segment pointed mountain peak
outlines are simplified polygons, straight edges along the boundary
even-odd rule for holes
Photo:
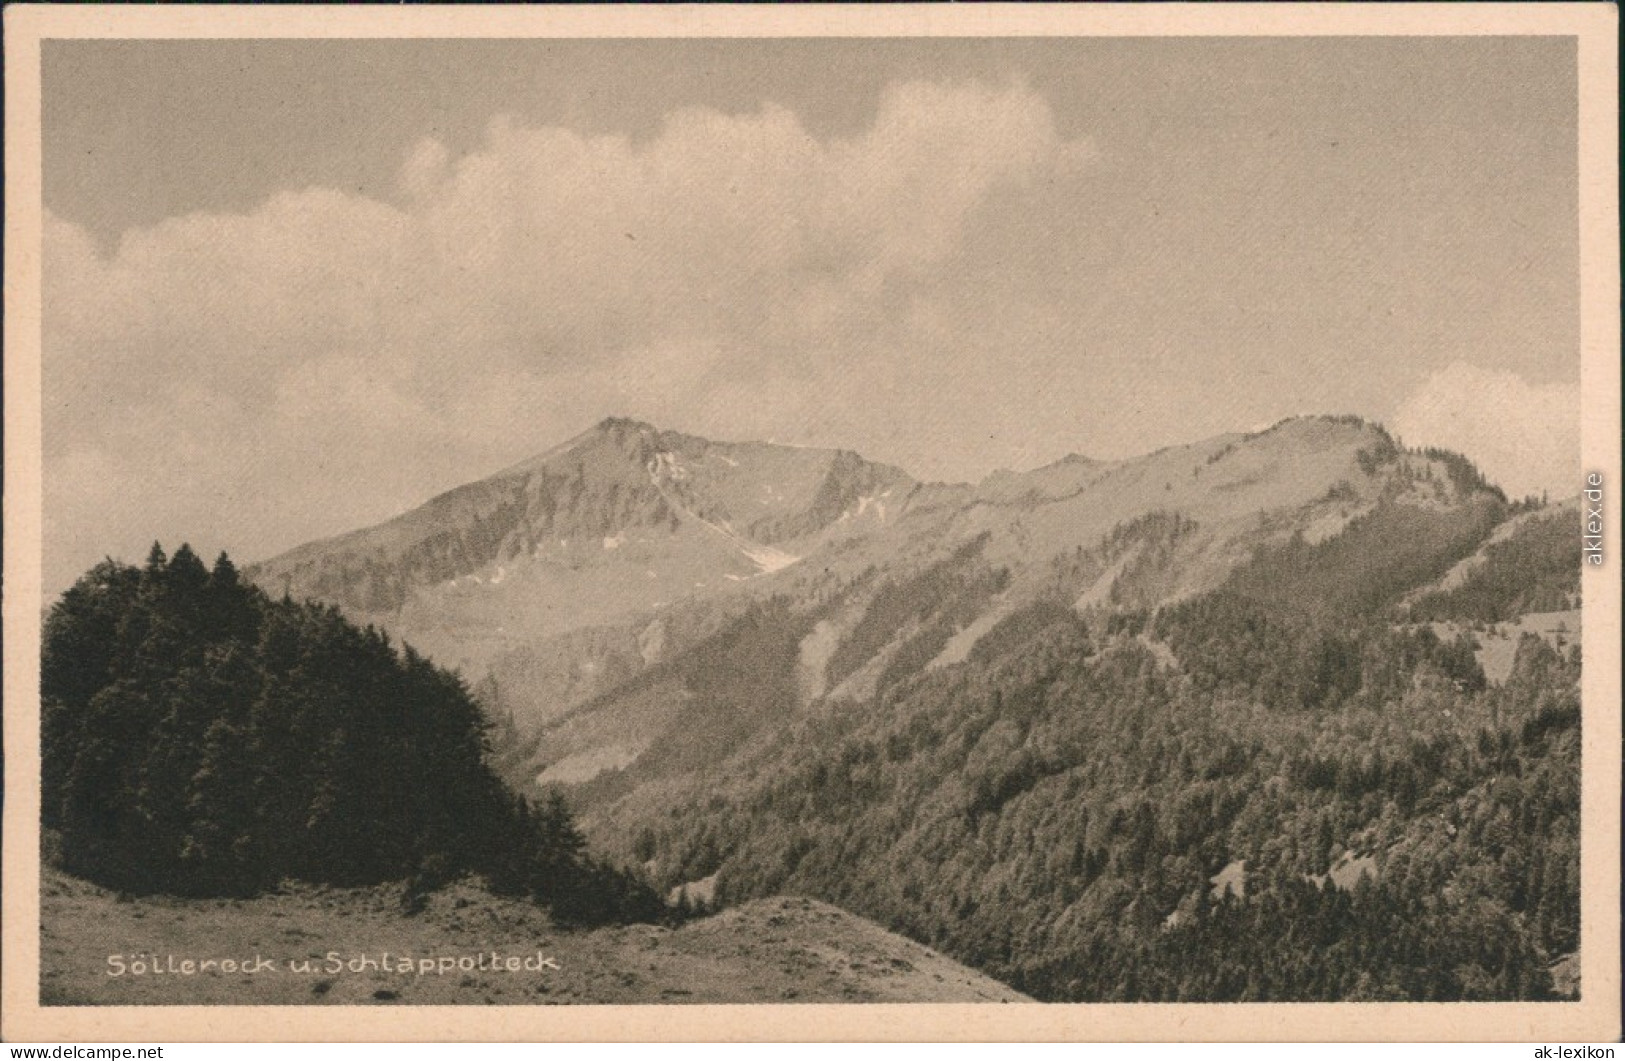
[[[489,479],[498,480],[530,474],[554,464],[560,460],[601,450],[605,447],[624,448],[628,442],[637,439],[657,440],[666,434],[648,423],[625,417],[610,416],[603,419],[587,429],[559,444],[534,456],[526,458],[495,473]]]
[[[645,433],[660,433],[653,425],[629,417],[607,416],[596,424],[589,433],[620,435],[632,432]]]
[[[608,416],[553,450],[549,451],[549,455],[583,449],[606,443],[617,446],[623,446],[634,440],[657,440],[668,433],[646,422],[627,417]]]

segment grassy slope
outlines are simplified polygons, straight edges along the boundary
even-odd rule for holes
[[[126,900],[74,878],[48,872],[42,890],[42,1001],[49,1005],[271,1004],[486,1004],[491,1005],[800,1002],[927,1002],[1030,1001],[1024,996],[943,956],[824,903],[791,897],[756,902],[674,929],[644,925],[585,931],[562,930],[535,906],[494,897],[467,883],[434,894],[423,913],[409,918],[399,913],[398,888],[322,889],[303,887],[248,901],[152,899]],[[548,955],[559,969],[414,975],[370,969],[329,974],[321,968],[325,953],[434,957],[471,955],[494,949],[505,955]],[[109,977],[108,954],[133,957],[142,952],[191,959],[262,956],[277,962],[276,972]],[[287,962],[315,958],[311,973],[290,972]]]

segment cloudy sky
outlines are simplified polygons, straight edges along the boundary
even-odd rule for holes
[[[1463,449],[1511,492],[1574,493],[1579,371],[1574,43],[1558,37],[1322,40],[47,42],[44,53],[46,588],[58,588],[105,553],[137,560],[154,537],[251,559],[384,518],[546,448],[613,413],[705,435],[853,448],[924,477],[959,480],[1079,454],[1116,458],[1306,412],[1353,412],[1384,421],[1406,439]]]

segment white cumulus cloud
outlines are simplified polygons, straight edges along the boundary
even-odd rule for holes
[[[1468,455],[1488,477],[1515,498],[1547,491],[1554,500],[1578,493],[1580,461],[1580,395],[1578,385],[1561,383],[1533,384],[1513,372],[1485,369],[1457,361],[1429,376],[1399,407],[1389,426],[1409,445],[1441,446]]]
[[[44,247],[47,579],[58,585],[107,552],[138,557],[152,537],[181,535],[255,559],[308,538],[382,518],[483,468],[497,468],[612,411],[700,428],[729,421],[739,433],[816,414],[832,389],[852,390],[851,357],[929,357],[930,351],[887,351],[900,309],[925,296],[953,263],[976,213],[997,196],[1080,168],[1090,147],[1059,135],[1046,101],[1021,85],[914,83],[891,86],[867,128],[850,137],[813,137],[791,111],[770,105],[745,115],[682,109],[648,140],[492,120],[479,149],[460,157],[428,138],[403,159],[393,202],[322,187],[283,191],[245,214],[191,214],[128,233],[104,249],[68,220],[47,217]]]

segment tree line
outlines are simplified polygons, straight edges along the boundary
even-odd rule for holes
[[[157,543],[142,568],[107,560],[88,572],[53,605],[45,622],[42,652],[42,817],[49,857],[68,872],[124,892],[248,897],[288,878],[344,886],[406,880],[409,901],[461,874],[480,873],[497,892],[530,896],[567,921],[593,922],[663,917],[664,905],[645,879],[590,855],[568,807],[556,796],[536,802],[508,790],[488,765],[487,721],[461,679],[373,628],[357,629],[334,607],[271,597],[243,580],[224,553],[210,569],[184,544],[169,558]]]

